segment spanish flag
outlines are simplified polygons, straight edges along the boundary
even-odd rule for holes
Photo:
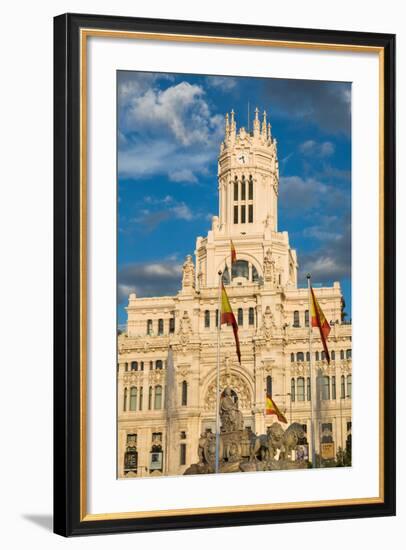
[[[331,328],[328,322],[325,317],[323,312],[318,302],[312,287],[310,285],[311,297],[311,327],[318,327],[320,332],[320,336],[326,356],[327,362],[330,363],[330,357],[327,345],[327,339],[330,332]]]
[[[223,283],[222,283],[221,306],[221,324],[226,324],[232,326],[236,345],[236,351],[239,362],[241,365],[241,357],[239,340],[238,335],[238,326],[233,312],[230,303]]]
[[[231,246],[231,265],[232,265],[237,261],[236,250],[232,240],[230,240]]]
[[[266,415],[276,415],[279,421],[284,423],[288,423],[286,418],[269,395],[267,393],[266,400],[266,406],[265,411]]]

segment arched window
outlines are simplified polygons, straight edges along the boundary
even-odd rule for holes
[[[238,308],[238,325],[241,326],[243,325],[243,310],[242,308]]]
[[[186,381],[184,381],[182,382],[181,391],[181,402],[182,406],[186,406],[187,404],[188,390],[188,386]]]
[[[321,379],[321,399],[324,400],[329,400],[330,398],[330,380],[329,376],[322,376]]]
[[[139,410],[142,410],[143,406],[143,387],[141,386],[139,390]]]
[[[335,360],[335,351],[333,351],[335,350],[331,351],[331,360]]]
[[[310,401],[311,399],[311,382],[310,377],[307,377],[307,401]]]
[[[164,323],[163,319],[158,319],[158,335],[163,335],[164,331]]]
[[[128,390],[126,387],[124,390],[123,411],[125,411],[127,410],[127,402],[128,394]]]
[[[143,371],[144,371],[144,362],[140,362],[140,370]]]
[[[299,377],[297,380],[297,400],[300,401],[304,401],[305,399],[305,380],[303,377]]]
[[[347,349],[346,352],[346,359],[351,359],[352,355],[352,351],[351,349]]]
[[[291,362],[294,362],[295,361],[295,357],[294,353],[291,353]]]
[[[172,334],[175,332],[175,318],[173,317],[172,316],[169,320],[169,333]]]
[[[320,357],[319,351],[316,351],[315,356],[316,361],[319,361]]]
[[[310,353],[308,350],[306,353],[306,361],[310,361]]]
[[[341,384],[340,395],[341,399],[345,399],[345,376],[343,375],[341,375]]]
[[[238,201],[238,183],[237,176],[235,176],[234,185],[234,201]]]
[[[272,397],[272,376],[267,376],[266,379],[266,392],[269,397]]]
[[[232,278],[241,277],[242,277],[248,280],[249,278],[249,265],[248,261],[244,260],[238,260],[232,264]]]
[[[344,350],[340,350],[340,359],[343,360],[344,360]]]
[[[130,390],[130,411],[136,411],[137,405],[137,388],[133,386]]]
[[[253,326],[255,323],[255,311],[253,307],[250,307],[249,310],[249,325]]]
[[[154,409],[157,410],[158,410],[162,408],[162,387],[161,385],[157,385],[156,387],[155,385],[155,390]]]
[[[305,310],[304,318],[305,320],[305,327],[309,327],[309,310]]]
[[[245,177],[243,174],[242,178],[241,187],[241,200],[246,200],[246,186]]]
[[[297,310],[293,312],[293,327],[300,327],[300,323],[299,310],[298,312]]]
[[[259,275],[257,270],[255,266],[253,264],[252,266],[252,282],[258,282],[259,280]]]
[[[147,322],[147,335],[151,335],[152,334],[153,324],[153,323],[151,319],[148,319]]]
[[[299,362],[299,361],[303,362],[304,360],[304,353],[302,352],[298,352],[296,358],[297,361]]]
[[[295,400],[295,380],[293,377],[291,380],[291,401],[294,402]]]
[[[332,399],[335,400],[336,400],[336,376],[332,376]]]
[[[209,328],[210,326],[210,312],[209,310],[205,310],[204,315],[204,324],[205,328]]]
[[[252,175],[249,176],[248,193],[248,200],[253,200],[253,180]]]
[[[161,360],[157,360],[156,363],[156,370],[162,370],[163,368],[163,361]]]
[[[137,361],[133,361],[132,363],[131,361],[131,371],[137,371],[138,369],[138,363]]]
[[[152,402],[153,390],[152,386],[149,386],[148,399],[148,409],[151,410],[152,408]]]
[[[326,360],[326,354],[324,350],[322,351],[321,352],[321,360]]]
[[[352,396],[352,375],[350,374],[351,375],[347,375],[347,394],[350,399]]]

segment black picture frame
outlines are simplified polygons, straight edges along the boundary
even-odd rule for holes
[[[395,35],[389,34],[286,28],[230,24],[74,14],[64,14],[54,18],[54,532],[64,536],[174,529],[186,529],[273,523],[387,516],[395,515],[395,47]],[[81,448],[82,440],[80,415],[81,405],[81,378],[80,241],[80,103],[80,31],[84,28],[142,32],[273,40],[300,43],[349,45],[381,48],[384,63],[383,86],[384,97],[383,158],[384,203],[383,242],[383,344],[384,348],[383,391],[383,497],[381,502],[268,510],[237,511],[140,518],[87,520],[81,512]]]

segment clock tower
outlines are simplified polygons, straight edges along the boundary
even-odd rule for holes
[[[219,214],[212,219],[212,227],[206,238],[198,237],[196,243],[196,288],[218,287],[218,270],[225,272],[231,285],[233,278],[230,259],[230,243],[232,239],[237,251],[237,257],[241,264],[237,275],[244,275],[244,283],[255,283],[262,279],[264,262],[270,262],[275,270],[275,279],[279,286],[297,286],[297,264],[295,251],[290,249],[287,232],[278,232],[278,215],[277,211],[279,176],[276,139],[272,135],[265,110],[260,120],[258,107],[256,109],[251,132],[242,127],[237,129],[234,110],[225,115],[225,132],[218,159],[218,176]],[[243,284],[241,280],[237,284]]]
[[[221,229],[230,236],[244,233],[248,235],[256,234],[262,231],[265,224],[273,230],[277,232],[277,202],[279,178],[276,141],[271,134],[271,125],[267,121],[264,111],[262,124],[259,119],[259,113],[257,107],[253,124],[253,131],[249,132],[242,126],[237,133],[234,111],[226,115],[225,126],[225,136],[221,146],[218,162],[219,216],[219,224]]]

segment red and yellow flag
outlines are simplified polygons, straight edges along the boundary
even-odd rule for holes
[[[237,260],[236,250],[232,240],[230,240],[231,246],[231,265],[233,265]]]
[[[277,406],[271,397],[267,394],[266,399],[266,404],[265,411],[266,415],[276,415],[279,421],[284,423],[288,423],[286,418]]]
[[[310,285],[311,297],[311,327],[319,327],[320,335],[321,339],[326,356],[327,362],[330,363],[330,357],[327,345],[327,339],[330,332],[331,328],[318,302],[312,287]]]
[[[238,326],[233,312],[230,303],[223,283],[222,282],[221,305],[221,324],[226,324],[232,326],[236,345],[236,351],[239,362],[241,365],[241,357],[239,340],[238,335]]]

